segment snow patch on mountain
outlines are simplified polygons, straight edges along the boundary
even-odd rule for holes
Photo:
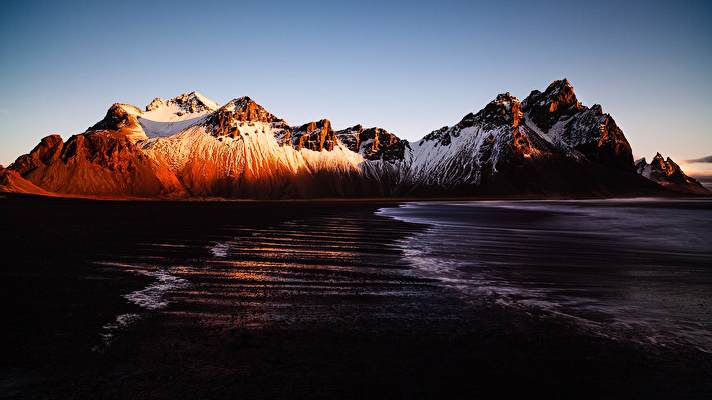
[[[411,145],[413,154],[409,173],[415,185],[428,186],[450,187],[462,185],[480,185],[485,175],[490,176],[496,173],[501,160],[507,155],[515,151],[520,152],[525,158],[536,154],[536,150],[530,147],[526,133],[519,124],[521,116],[519,99],[507,93],[499,95],[483,109],[475,114],[471,113],[467,115],[457,124],[451,127],[444,127],[427,135],[421,140]]]
[[[225,179],[242,182],[269,182],[300,175],[313,175],[323,172],[358,173],[364,158],[338,144],[332,151],[315,151],[304,148],[298,150],[287,144],[282,145],[277,142],[275,131],[282,130],[271,123],[247,121],[237,121],[234,127],[237,133],[233,136],[216,136],[207,131],[205,126],[197,125],[169,137],[157,137],[141,143],[143,151],[158,163],[164,163],[195,192],[200,192],[205,189],[194,183],[201,178]]]
[[[186,119],[177,119],[165,121],[158,121],[152,120],[147,117],[139,117],[138,121],[148,138],[165,137],[173,135],[187,129],[192,126],[202,123],[206,117],[202,116]]]
[[[206,116],[219,108],[218,104],[197,92],[190,92],[178,96],[172,99],[166,100],[159,98],[154,99],[146,108],[146,111],[139,115],[138,121],[148,138],[163,137],[170,136],[182,131],[194,125],[200,124],[204,121]]]
[[[489,162],[492,166],[496,165],[499,155],[499,146],[494,146],[494,152],[487,157],[481,157],[484,143],[494,144],[503,133],[501,129],[493,130],[484,130],[479,127],[474,126],[459,130],[456,135],[449,132],[449,142],[445,144],[436,140],[422,140],[413,145],[413,161],[410,167],[413,179],[421,185],[429,185],[450,186],[461,183],[479,183],[481,179],[482,166],[483,162]]]

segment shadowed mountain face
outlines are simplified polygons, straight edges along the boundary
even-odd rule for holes
[[[401,140],[395,135],[389,132],[384,129],[375,127],[366,129],[361,125],[357,125],[352,127],[336,132],[336,136],[341,143],[350,150],[359,154],[368,160],[384,160],[393,162],[405,160],[406,151],[410,151],[409,143],[405,140]]]
[[[482,110],[466,115],[459,123],[432,132],[413,144],[381,128],[356,126],[335,132],[327,119],[294,126],[263,108],[249,97],[236,98],[221,107],[195,91],[167,100],[156,98],[144,109],[121,103],[114,104],[103,119],[83,133],[71,137],[66,143],[57,135],[45,137],[37,147],[1,172],[0,190],[28,193],[89,196],[178,198],[193,197],[276,198],[415,196],[451,196],[488,194],[527,195],[599,195],[656,194],[670,191],[704,193],[681,170],[661,181],[655,174],[636,173],[630,146],[616,122],[597,105],[589,108],[579,103],[568,80],[555,81],[543,92],[534,90],[523,102],[508,93],[500,94]]]
[[[577,99],[572,86],[566,79],[561,81],[553,82],[543,93],[534,90],[524,101],[522,107],[526,119],[537,127],[548,136],[560,147],[565,149],[579,152],[584,155],[587,159],[622,169],[632,169],[633,160],[631,148],[622,131],[609,114],[604,114],[601,106],[596,104],[589,108],[582,105]]]

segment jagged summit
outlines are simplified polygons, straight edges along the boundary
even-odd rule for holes
[[[563,118],[570,117],[583,108],[578,100],[574,92],[574,88],[567,79],[563,79],[552,82],[543,93],[537,90],[532,91],[522,103],[522,110],[530,114],[530,118],[540,127],[548,129]]]
[[[510,93],[511,92],[504,92],[506,93],[501,93],[496,96],[494,100],[490,103],[494,103],[504,105],[504,106],[511,105],[511,103],[518,103],[520,102],[518,98]]]
[[[556,103],[560,105],[573,106],[578,104],[578,101],[574,92],[574,87],[568,79],[565,78],[560,80],[555,80],[548,85],[544,92],[537,90],[533,90],[528,97],[533,95],[541,100],[545,100],[551,103]]]
[[[242,97],[234,98],[226,103],[223,107],[224,108],[239,109],[246,107],[248,104],[253,103],[257,103],[248,96],[240,96]]]
[[[679,166],[669,157],[665,158],[658,151],[649,165],[644,157],[635,162],[635,168],[638,174],[671,190],[685,193],[706,194],[710,193],[699,182],[685,174]]]
[[[596,103],[590,108],[583,105],[577,99],[572,85],[566,78],[552,82],[543,93],[535,89],[521,104],[524,120],[526,125],[553,146],[568,153],[572,157],[584,157],[591,161],[610,165],[620,169],[633,170],[633,158],[630,145],[621,130],[610,115],[603,113],[602,107]]]
[[[208,116],[204,123],[207,131],[216,137],[228,137],[237,138],[242,130],[245,132],[252,129],[244,129],[247,127],[253,128],[255,124],[260,124],[269,125],[265,128],[274,129],[273,133],[275,137],[284,137],[289,130],[289,127],[283,119],[277,117],[247,96],[243,96],[231,100]]]
[[[520,107],[521,104],[519,99],[508,92],[498,95],[495,99],[486,105],[482,110],[475,114],[472,123],[482,123],[485,129],[490,129],[502,125],[510,124],[516,127],[521,116]],[[462,124],[464,120],[462,121],[458,125]]]
[[[230,112],[235,120],[245,122],[262,122],[269,123],[279,121],[283,119],[276,117],[259,104],[247,96],[243,96],[231,100],[223,106],[218,109],[218,113],[225,114]]]
[[[118,103],[114,103],[109,109],[103,119],[89,128],[90,131],[101,130],[120,130],[126,128],[135,128],[137,125],[136,115],[141,114],[141,110],[134,106],[128,104]]]
[[[115,103],[109,109],[103,119],[94,125],[88,128],[88,132],[104,131],[113,132],[119,135],[127,137],[129,140],[134,141],[142,140],[147,138],[146,134],[137,117],[142,113],[140,109],[132,105],[120,103]]]
[[[653,163],[659,164],[661,165],[665,163],[665,159],[663,155],[659,152],[656,152],[656,153],[652,160]],[[669,161],[669,156],[668,159]]]
[[[547,88],[544,93],[548,93],[550,97],[551,96],[556,96],[563,95],[564,97],[568,97],[572,96],[575,98],[574,92],[574,88],[570,81],[566,78],[562,78],[564,79],[552,81]]]
[[[683,174],[681,168],[669,157],[665,158],[661,153],[657,152],[651,161],[650,165],[654,171],[656,171],[666,176],[671,177],[680,177],[680,174]]]
[[[210,99],[198,92],[194,91],[181,94],[171,99],[167,100],[158,97],[154,99],[145,107],[145,111],[149,112],[157,110],[163,107],[176,107],[180,109],[180,112],[192,114],[208,112],[212,112],[219,108],[219,104]]]

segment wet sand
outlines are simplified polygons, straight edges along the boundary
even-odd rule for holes
[[[709,224],[712,219],[712,199],[698,198],[676,199],[641,198],[597,200],[536,201],[421,202],[380,209],[378,213],[403,221],[428,225],[426,232],[415,234],[401,243],[408,263],[423,277],[434,279],[469,298],[485,297],[512,308],[531,309],[571,320],[590,333],[622,340],[633,340],[653,346],[691,347],[712,355],[712,241]]]
[[[478,297],[465,298],[446,286],[415,272],[403,254],[402,241],[426,230],[426,226],[400,221],[375,213],[380,208],[394,204],[369,201],[261,203],[237,202],[108,202],[11,196],[0,199],[2,254],[2,311],[6,324],[0,373],[0,396],[7,398],[236,398],[241,396],[263,398],[443,398],[545,394],[557,398],[708,398],[712,393],[712,361],[708,355],[693,350],[658,348],[586,334],[568,323],[536,312],[521,312]]]

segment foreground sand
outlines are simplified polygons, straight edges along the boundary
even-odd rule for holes
[[[2,310],[6,323],[0,379],[0,394],[9,398],[358,398],[385,397],[476,398],[480,395],[545,394],[555,398],[708,398],[712,391],[712,359],[705,354],[647,347],[588,336],[562,322],[539,315],[518,313],[478,299],[466,299],[412,273],[396,242],[426,227],[374,216],[378,202],[211,203],[107,202],[10,196],[0,200],[2,255]],[[155,285],[155,271],[164,270],[188,283],[160,294],[158,301],[170,302],[164,308],[143,309],[121,296]],[[140,316],[125,329],[106,330],[106,326],[125,313]]]

